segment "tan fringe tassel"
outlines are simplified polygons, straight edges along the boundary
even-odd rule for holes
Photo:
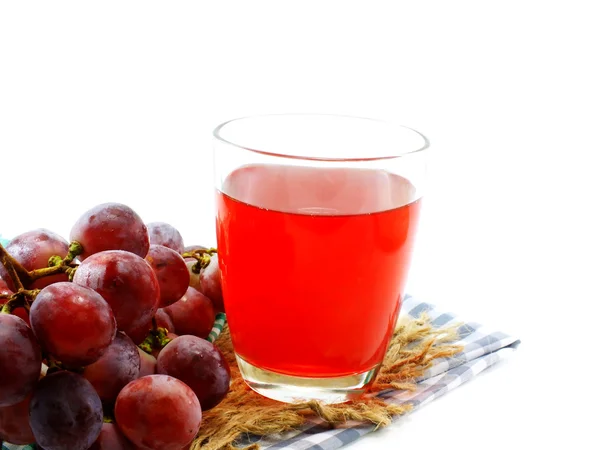
[[[332,426],[349,421],[371,423],[378,427],[389,425],[393,417],[410,411],[411,405],[386,404],[382,399],[372,396],[366,396],[351,402],[335,405],[325,405],[316,401],[292,404],[281,403],[265,398],[251,390],[241,378],[235,358],[228,329],[224,329],[216,343],[225,355],[232,369],[232,384],[227,397],[215,408],[205,413],[199,435],[189,450],[207,450],[236,449],[233,443],[246,434],[262,436],[286,432],[301,427],[311,417],[319,417]],[[463,348],[451,343],[457,339],[457,326],[441,329],[434,329],[425,313],[418,319],[404,317],[400,319],[390,343],[382,366],[370,391],[375,392],[387,389],[412,390],[416,388],[414,380],[423,374],[436,358],[453,356]],[[256,450],[261,447],[257,444],[251,444],[245,450]]]

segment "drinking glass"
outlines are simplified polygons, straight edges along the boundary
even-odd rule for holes
[[[241,374],[250,387],[264,396],[286,402],[315,399],[330,403],[344,402],[365,392],[373,381],[382,362],[400,310],[417,228],[426,166],[427,139],[416,130],[376,120],[334,115],[284,114],[240,118],[222,124],[214,130],[215,172],[217,211],[217,234],[224,300],[232,340]]]

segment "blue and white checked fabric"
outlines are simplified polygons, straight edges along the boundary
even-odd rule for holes
[[[415,409],[432,401],[473,378],[513,352],[519,344],[519,340],[504,333],[487,329],[476,322],[465,322],[451,313],[445,312],[432,304],[423,302],[411,296],[406,296],[401,313],[417,318],[425,311],[436,328],[456,323],[463,323],[459,329],[459,339],[456,343],[465,347],[462,352],[449,358],[441,358],[418,380],[417,389],[413,392],[391,390],[378,394],[388,402],[401,404],[410,403]],[[322,421],[316,420],[300,430],[276,436],[256,440],[263,448],[272,450],[281,449],[306,450],[334,450],[346,445],[375,430],[375,426],[353,423],[332,429]]]
[[[409,403],[415,408],[423,406],[473,378],[513,352],[521,341],[502,332],[487,329],[478,323],[470,322],[466,323],[452,314],[446,312],[429,303],[422,302],[411,296],[407,296],[402,307],[403,313],[416,318],[426,311],[435,327],[440,327],[454,323],[463,323],[459,329],[459,339],[456,343],[465,347],[462,352],[452,357],[439,359],[418,381],[417,390],[413,392],[389,390],[378,395],[387,401],[400,404]],[[351,423],[332,429],[324,423],[316,419],[302,428],[285,434],[253,439],[266,449],[275,450],[280,449],[303,450],[334,450],[352,442],[373,431],[376,426]],[[35,446],[18,446],[4,443],[1,450],[34,450]]]

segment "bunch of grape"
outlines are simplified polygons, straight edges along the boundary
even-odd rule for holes
[[[0,440],[16,444],[35,443],[46,450],[127,449],[180,450],[189,446],[201,427],[202,412],[217,405],[229,391],[230,369],[219,349],[206,339],[212,328],[216,313],[223,312],[220,272],[214,250],[199,246],[185,247],[180,233],[166,222],[145,224],[133,210],[125,205],[112,203],[97,206],[83,214],[73,227],[70,236],[71,244],[57,234],[41,229],[18,235],[4,248],[0,245],[0,425]]]

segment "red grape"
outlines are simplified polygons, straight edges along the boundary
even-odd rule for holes
[[[0,314],[0,407],[10,406],[21,402],[34,388],[39,378],[42,364],[42,356],[40,347],[32,331],[23,320],[16,316],[8,314]]]
[[[178,230],[168,223],[160,222],[153,222],[147,224],[150,243],[151,244],[161,245],[172,249],[178,253],[182,253],[184,250],[184,246],[183,239]]]
[[[129,442],[119,429],[117,425],[113,423],[104,423],[99,436],[89,450],[135,450],[133,444]]]
[[[96,206],[85,213],[77,220],[71,231],[70,240],[79,242],[83,247],[83,252],[79,259],[83,260],[93,254],[108,250],[122,250],[131,252],[143,258],[147,255],[149,247],[149,240],[147,228],[140,217],[128,206],[116,203],[107,203]]]
[[[152,323],[150,322],[142,326],[128,331],[127,335],[131,338],[135,345],[140,345],[145,339],[149,334],[149,333],[152,328]]]
[[[115,407],[115,416],[117,424],[126,437],[137,446],[145,449],[168,450],[178,450],[192,442],[200,427],[202,415],[200,404],[192,389],[182,382],[172,377],[165,375],[150,375],[138,379],[128,384],[119,394]]]
[[[139,376],[140,378],[147,375],[151,375],[156,373],[156,358],[152,355],[149,354],[138,348],[138,352],[140,356],[140,360],[141,362],[140,367],[140,371]]]
[[[24,307],[16,307],[12,312],[12,314],[20,318],[25,321],[26,324],[30,327],[31,327],[29,316],[29,315]]]
[[[22,319],[27,325],[27,326],[31,327],[29,316],[29,315],[24,307],[18,307],[14,309],[13,308],[12,314]],[[0,305],[2,305],[2,301],[0,301]]]
[[[112,307],[117,323],[118,329],[124,331],[128,334],[150,322],[157,308],[160,293],[157,278],[149,264],[142,258],[132,253],[124,251],[104,251],[88,257],[79,267],[76,272],[73,280],[76,284],[90,288],[99,293],[108,303]]]
[[[128,335],[136,345],[140,345],[149,334],[153,327],[152,320],[145,325],[129,332]],[[165,328],[169,331],[174,330],[174,326],[172,321],[169,315],[165,312],[163,308],[159,308],[154,316],[156,320],[158,328]]]
[[[209,264],[206,268],[201,269],[198,279],[198,286],[196,289],[212,300],[216,312],[224,312],[224,306],[221,282],[221,271],[220,269],[217,255],[213,255]]]
[[[44,349],[66,365],[75,367],[91,364],[101,357],[114,339],[116,331],[116,323],[112,310],[105,300],[96,292],[88,288],[68,282],[60,282],[46,287],[39,293],[30,310],[30,316],[33,331]]]
[[[165,307],[179,300],[185,294],[190,281],[190,276],[185,261],[178,252],[164,246],[152,244],[146,257],[146,261],[150,264],[157,277],[160,288],[160,307]]]
[[[212,301],[195,289],[190,287],[185,294],[180,300],[164,309],[171,318],[177,334],[182,335],[191,334],[202,338],[206,338],[212,329],[215,317],[215,313]]]
[[[44,229],[37,229],[22,234],[12,239],[6,247],[7,252],[13,256],[27,271],[48,267],[49,257],[56,255],[64,258],[67,254],[70,246],[66,240],[54,232]],[[57,275],[41,278],[32,283],[31,288],[36,289],[41,289],[46,286],[56,282],[69,280],[67,275],[63,273]],[[13,283],[2,264],[0,264],[0,275],[5,281],[10,289],[14,289]]]
[[[109,404],[115,401],[117,396],[121,389],[131,381],[138,378],[140,370],[140,357],[137,347],[128,336],[119,331],[111,344],[101,358],[94,363],[85,367],[82,375],[92,384],[99,396],[102,402]]]
[[[156,313],[155,316],[156,321],[159,328],[164,328],[171,332],[175,332],[175,328],[171,318],[163,308],[159,308]]]
[[[30,394],[22,401],[14,405],[0,408],[0,441],[4,441],[19,445],[32,444],[35,440],[29,422],[29,411],[31,396]]]
[[[103,424],[103,413],[101,401],[91,384],[86,379],[79,375],[68,371],[60,371],[44,378],[39,382],[33,394],[30,407],[30,424],[37,444],[47,450],[87,450],[92,445],[99,435]]]
[[[200,402],[203,412],[217,405],[225,396],[229,390],[230,380],[230,368],[222,353],[215,345],[203,339],[193,336],[181,336],[168,343],[160,353],[157,362],[157,373],[172,376],[184,382],[194,391]]]

